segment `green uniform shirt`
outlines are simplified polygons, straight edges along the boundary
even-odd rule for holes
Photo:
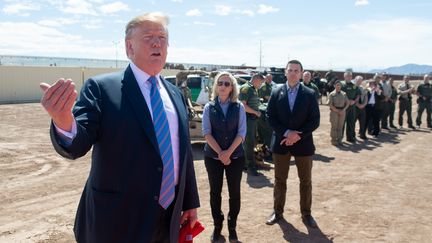
[[[186,99],[190,99],[192,103],[192,96],[190,88],[186,87],[181,87],[181,90],[185,99],[188,100]]]
[[[355,100],[359,94],[360,96],[361,94],[361,93],[358,87],[351,82],[342,81],[342,92],[343,90],[346,94],[349,100]]]
[[[320,95],[319,89],[318,88],[314,83],[310,82],[308,83],[310,84],[304,84],[306,83],[302,82],[305,86],[313,90],[314,90],[314,94],[316,99],[319,99]]]
[[[270,82],[270,84],[266,82],[264,82],[261,86],[258,91],[259,97],[263,99],[265,101],[263,102],[268,102],[268,99],[264,98],[267,96],[270,97],[272,89],[272,85]]]
[[[427,97],[425,98],[430,99],[432,96],[432,86],[429,82],[428,84],[423,83],[418,86],[417,91],[421,97]]]
[[[254,110],[257,111],[259,110],[259,107],[261,103],[259,99],[258,92],[250,82],[248,82],[243,85],[242,85],[240,89],[239,100],[241,101],[245,101],[248,106]]]
[[[409,92],[405,92],[403,91],[409,90],[412,86],[412,85],[408,83],[408,84],[404,82],[403,82],[399,84],[398,89],[398,90],[402,92],[400,92],[400,97],[402,97],[404,99],[411,99],[411,93]]]
[[[328,100],[329,100],[328,104],[331,105],[332,105],[337,108],[344,108],[346,103],[347,101],[348,103],[348,98],[345,92],[341,91],[340,92],[336,92],[336,89],[329,94]]]

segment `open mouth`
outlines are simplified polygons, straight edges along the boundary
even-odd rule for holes
[[[155,57],[159,57],[162,55],[159,53],[152,53],[151,56]]]

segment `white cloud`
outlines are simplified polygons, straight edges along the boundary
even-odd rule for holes
[[[192,16],[198,17],[196,16],[202,16],[202,14],[200,10],[198,9],[192,9],[186,12],[186,16],[187,16],[193,17]]]
[[[83,25],[82,26],[86,29],[98,29],[102,27],[102,20],[98,19],[91,19],[93,20],[89,20],[83,21]]]
[[[215,8],[215,12],[216,14],[221,16],[225,16],[229,15],[232,11],[232,7],[227,5],[216,5]]]
[[[356,6],[362,6],[369,5],[369,1],[367,0],[356,0],[355,5]]]
[[[170,62],[225,64],[235,64],[259,65],[259,41],[262,40],[262,65],[267,66],[283,67],[289,59],[299,59],[307,69],[325,70],[331,68],[335,70],[343,70],[347,68],[352,68],[356,71],[368,71],[372,69],[393,66],[399,66],[407,63],[432,64],[430,56],[432,52],[432,21],[426,21],[421,19],[403,18],[371,20],[366,21],[360,20],[354,23],[336,26],[332,25],[322,26],[318,29],[311,29],[307,32],[289,31],[293,27],[284,26],[283,23],[270,29],[258,31],[250,31],[251,35],[232,36],[226,41],[216,38],[210,34],[192,43],[183,43],[179,47],[172,41],[168,57]],[[307,28],[299,25],[299,30]],[[397,36],[393,33],[405,33]],[[271,29],[279,29],[276,33]]]
[[[62,12],[74,14],[87,15],[97,15],[96,11],[95,11],[91,2],[84,0],[67,0],[65,4],[66,6],[61,5],[60,9]]]
[[[257,12],[260,14],[265,14],[274,12],[278,12],[279,10],[279,8],[275,8],[275,7],[262,4],[261,5],[260,3],[259,8]]]
[[[30,3],[13,3],[15,4],[6,5],[2,10],[3,12],[7,14],[11,14],[28,15],[27,11],[36,11],[40,10],[40,6],[36,4]]]
[[[172,2],[176,2],[181,3],[184,1],[182,0],[171,0]]]
[[[74,24],[79,22],[78,20],[70,18],[55,18],[51,19],[47,19],[41,20],[37,22],[39,25],[51,27],[59,27],[61,26]]]
[[[196,25],[211,26],[215,26],[215,24],[210,22],[203,22],[199,21],[195,21],[192,23]]]
[[[105,14],[110,14],[121,11],[127,11],[129,10],[129,6],[122,2],[119,1],[115,2],[103,5],[100,7],[100,11]]]
[[[251,17],[255,15],[255,13],[251,10],[241,10],[240,13],[241,14],[249,16],[251,16]]]
[[[115,58],[115,48],[110,41],[106,42],[98,40],[88,40],[79,35],[73,35],[48,27],[39,25],[35,23],[24,22],[18,23],[8,22],[0,23],[0,36],[2,36],[2,40],[0,43],[0,53],[11,55],[24,55],[47,56],[80,57],[78,58],[107,58],[111,59]],[[124,45],[121,43],[118,50],[119,58],[124,60],[127,59],[124,53]]]
[[[354,71],[366,71],[377,68],[402,65],[408,63],[431,64],[430,55],[432,52],[432,45],[430,45],[432,38],[432,22],[417,19],[399,18],[400,19],[374,20],[363,21],[342,26],[340,28],[324,29],[318,31],[310,31],[311,34],[296,35],[268,38],[263,40],[264,56],[271,54],[271,58],[265,58],[263,62],[270,61],[275,65],[282,65],[290,58],[296,57],[304,63],[305,67],[325,69],[331,68],[339,70],[350,67],[354,68]],[[405,33],[402,35],[394,35],[394,33]],[[415,45],[413,45],[413,40],[415,40]],[[345,33],[351,33],[349,36]]]

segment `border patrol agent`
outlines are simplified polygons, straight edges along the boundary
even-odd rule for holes
[[[258,136],[262,142],[265,144],[268,150],[270,147],[272,132],[273,131],[268,122],[265,115],[265,112],[267,108],[267,104],[270,98],[271,93],[273,89],[276,85],[272,80],[272,76],[271,74],[267,74],[265,80],[265,81],[261,86],[258,91],[259,96],[263,103],[260,105],[259,110],[262,114],[260,118],[260,119],[257,120],[257,128]],[[267,160],[271,160],[271,155],[266,159]]]
[[[429,83],[430,77],[427,73],[424,77],[423,83],[418,86],[417,89],[417,93],[418,97],[417,101],[418,105],[418,109],[416,123],[418,127],[419,128],[421,124],[421,119],[423,111],[426,109],[427,121],[427,126],[428,128],[432,128],[431,114],[432,106],[432,85]]]
[[[342,89],[346,94],[349,100],[349,106],[346,111],[346,140],[349,142],[355,143],[356,142],[355,133],[355,120],[356,116],[355,105],[357,103],[360,96],[360,91],[357,86],[351,82],[352,78],[352,73],[350,72],[345,72],[344,75],[344,81],[340,83],[342,83]]]
[[[345,92],[340,90],[342,86],[340,81],[335,81],[334,87],[335,89],[329,94],[328,99],[328,104],[330,109],[330,113],[331,133],[330,132],[332,146],[342,145],[343,132],[343,128],[345,120],[346,110],[349,105],[349,101],[347,96]]]
[[[264,79],[263,75],[257,74],[252,77],[250,81],[241,86],[240,90],[239,99],[244,105],[247,117],[247,131],[245,140],[244,144],[245,154],[245,163],[249,174],[254,176],[258,176],[254,151],[255,142],[256,134],[256,120],[261,116],[261,112],[259,111],[259,107],[261,103],[258,94],[258,89],[261,85]]]

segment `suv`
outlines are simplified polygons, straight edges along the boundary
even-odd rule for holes
[[[171,84],[176,85],[176,76],[166,76],[163,78],[171,83]]]
[[[209,100],[209,92],[211,89],[211,80],[206,76],[195,74],[190,74],[188,75],[187,76],[187,86],[189,87],[191,91],[192,101],[196,102],[202,105],[206,104]]]
[[[286,82],[287,80],[286,76],[285,75],[285,69],[283,68],[279,68],[271,67],[269,71],[266,71],[267,74],[271,74],[273,77],[273,81],[278,84],[282,84]]]

